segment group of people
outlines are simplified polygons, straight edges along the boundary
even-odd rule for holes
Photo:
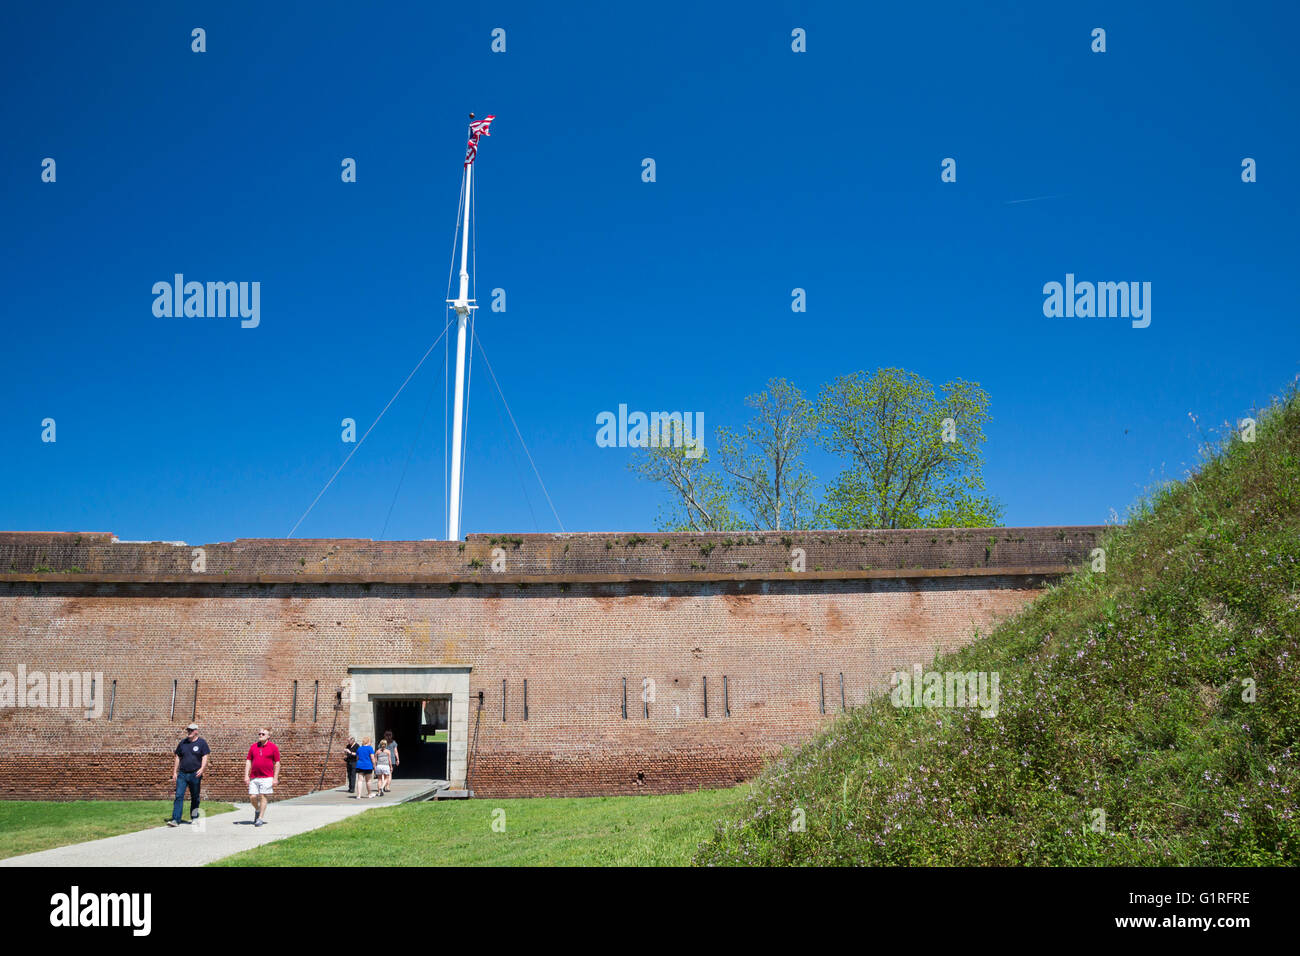
[[[192,722],[186,729],[186,737],[179,742],[174,750],[172,781],[176,789],[172,817],[166,822],[169,827],[180,826],[186,790],[190,792],[190,821],[198,818],[200,807],[200,789],[203,775],[207,769],[211,751],[207,742],[199,734],[199,726]],[[246,756],[244,778],[254,812],[253,825],[259,827],[265,825],[268,799],[279,779],[281,758],[278,746],[270,740],[271,728],[261,727]]]
[[[400,762],[392,730],[387,730],[377,748],[371,745],[371,738],[365,735],[359,744],[353,736],[348,737],[344,750],[349,794],[358,800],[363,796],[355,791],[359,774],[368,799],[390,792],[393,772]],[[190,822],[200,815],[200,791],[203,775],[207,771],[211,752],[209,745],[199,734],[199,726],[192,722],[186,729],[186,736],[175,747],[172,777],[175,793],[172,815],[166,824],[170,827],[180,826],[186,791],[190,794]],[[280,779],[281,755],[278,746],[271,740],[271,728],[261,727],[246,756],[244,778],[254,813],[252,824],[258,827],[265,826],[269,799]],[[369,788],[373,779],[375,792]]]
[[[391,730],[387,730],[377,747],[372,746],[370,736],[363,736],[359,744],[354,736],[349,736],[345,745],[344,754],[348,779],[348,793],[357,799],[378,797],[390,791],[393,771],[400,763],[397,746]],[[356,792],[356,787],[358,776],[365,791],[364,795]],[[373,778],[376,789],[374,793],[369,789]]]

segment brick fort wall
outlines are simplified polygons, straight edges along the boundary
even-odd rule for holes
[[[337,751],[351,715],[346,697],[331,741],[334,696],[353,667],[430,665],[470,667],[470,786],[481,796],[589,795],[664,792],[730,785],[754,775],[771,756],[806,739],[834,715],[886,689],[889,674],[969,642],[1087,557],[1104,528],[1031,528],[720,535],[473,535],[465,542],[247,541],[209,545],[122,542],[100,534],[0,534],[0,673],[86,671],[102,675],[100,717],[65,708],[0,706],[0,798],[152,798],[170,795],[171,751],[193,712],[214,752],[204,793],[221,799],[244,798],[243,757],[259,724],[269,724],[284,756],[281,794],[302,793],[343,779]],[[654,681],[654,701],[643,707],[642,685]]]

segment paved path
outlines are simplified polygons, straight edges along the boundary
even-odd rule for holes
[[[434,785],[430,780],[394,779],[390,794],[373,799],[351,799],[343,788],[270,803],[267,823],[264,827],[252,827],[252,809],[248,803],[235,803],[236,811],[205,817],[201,827],[183,824],[175,829],[166,825],[94,841],[80,843],[0,860],[0,867],[43,866],[121,867],[134,866],[198,866],[249,849],[324,826],[376,807],[392,805],[425,795]]]

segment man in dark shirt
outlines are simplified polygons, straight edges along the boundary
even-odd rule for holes
[[[346,791],[350,794],[355,792],[357,752],[358,744],[354,736],[349,735],[344,747],[344,755],[348,787]]]
[[[187,727],[187,736],[179,742],[174,751],[175,756],[172,778],[175,787],[175,796],[172,818],[168,822],[169,828],[180,825],[185,792],[188,787],[191,792],[190,820],[196,819],[199,811],[201,778],[208,764],[210,749],[206,741],[199,735],[198,724],[192,723]]]

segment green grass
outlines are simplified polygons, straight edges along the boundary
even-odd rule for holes
[[[672,866],[686,865],[697,846],[721,818],[730,814],[743,797],[744,788],[675,795],[590,798],[483,799],[414,803],[369,811],[320,829],[240,853],[213,864],[232,866]],[[493,831],[493,820],[504,820],[504,831]]]
[[[162,825],[172,816],[172,801],[77,801],[73,802],[11,801],[0,801],[0,859],[117,835]],[[203,802],[202,809],[211,815],[234,810],[231,804]]]
[[[981,640],[930,665],[932,670],[998,672],[1001,698],[996,718],[965,708],[895,708],[887,697],[851,713],[765,770],[738,811],[714,832],[695,857],[698,864],[1293,865],[1300,863],[1298,736],[1300,732],[1300,404],[1294,390],[1260,416],[1255,442],[1245,442],[1233,431],[1193,477],[1159,488],[1133,510],[1129,524],[1105,536],[1106,572],[1082,569]]]

